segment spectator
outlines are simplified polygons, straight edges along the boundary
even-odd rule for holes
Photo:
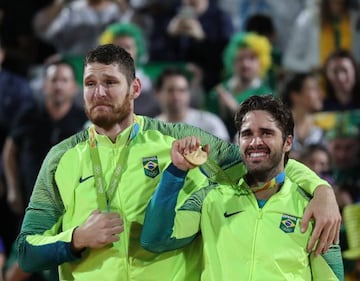
[[[151,59],[161,61],[181,61],[185,63],[190,62],[195,64],[203,70],[204,74],[204,86],[206,91],[210,90],[212,86],[219,82],[221,77],[221,58],[219,57],[233,32],[232,22],[227,13],[223,12],[217,5],[216,1],[208,0],[181,0],[181,4],[166,23],[166,35],[162,29],[155,26],[155,32],[151,39],[152,47]]]
[[[268,16],[273,20],[275,28],[278,32],[278,37],[274,43],[276,47],[283,51],[289,40],[288,40],[294,20],[300,12],[305,7],[307,0],[294,0],[290,1],[286,0],[222,0],[218,2],[221,8],[225,10],[231,17],[233,22],[234,28],[236,32],[242,32],[246,31],[246,23],[249,19],[251,17],[256,14],[262,14]]]
[[[156,85],[155,93],[160,105],[162,112],[156,118],[163,121],[175,123],[185,123],[202,129],[224,140],[229,140],[229,136],[225,125],[219,117],[212,113],[196,109],[190,107],[190,102],[191,96],[189,83],[188,79],[184,73],[177,69],[173,69],[169,68],[164,70],[158,78]]]
[[[43,100],[37,105],[33,105],[20,110],[8,135],[3,150],[3,162],[8,193],[8,202],[13,211],[20,215],[22,215],[30,197],[38,173],[42,162],[50,147],[83,128],[86,121],[86,117],[83,109],[74,104],[74,98],[78,93],[78,89],[71,66],[63,62],[59,62],[47,66],[43,88]]]
[[[304,146],[312,144],[324,144],[324,132],[320,127],[316,126],[313,117],[313,113],[321,110],[323,106],[321,91],[318,81],[314,74],[310,73],[299,73],[290,76],[284,84],[284,89],[282,95],[283,102],[291,109],[295,123],[294,132],[294,138],[291,153],[292,158],[298,159]]]
[[[207,108],[221,117],[227,127],[231,138],[235,136],[236,130],[233,123],[233,117],[239,104],[247,98],[253,95],[263,95],[273,93],[263,79],[266,75],[268,70],[271,65],[271,45],[266,37],[252,33],[238,33],[232,37],[223,54],[223,60],[228,78],[215,87],[209,95],[207,102]]]
[[[328,55],[334,51],[340,49],[345,49],[353,52],[357,60],[360,61],[360,32],[357,25],[359,20],[359,13],[351,9],[350,0],[320,0],[318,5],[310,5],[300,13],[296,20],[284,54],[284,67],[290,71],[301,72],[316,71],[320,69]]]
[[[272,63],[267,73],[266,77],[264,77],[267,81],[271,89],[275,91],[277,89],[279,80],[282,80],[283,73],[282,64],[282,52],[275,44],[278,33],[273,22],[273,20],[270,16],[262,14],[254,14],[247,19],[245,27],[245,32],[253,32],[266,37],[269,41],[272,47],[271,50],[271,57]]]
[[[303,148],[300,154],[299,161],[304,164],[312,170],[323,179],[327,180],[330,184],[334,185],[334,180],[332,177],[332,162],[330,153],[325,145],[321,144],[311,144],[304,147]]]
[[[337,50],[329,55],[324,65],[325,96],[324,105],[324,111],[339,111],[360,109],[360,74],[358,65],[353,56],[349,51],[343,50]]]
[[[34,30],[38,36],[55,47],[58,54],[65,55],[82,56],[86,53],[88,49],[96,46],[100,35],[108,24],[118,21],[121,15],[119,10],[117,4],[110,0],[77,0],[73,1],[59,0],[54,0],[51,4],[37,12],[33,21]]]

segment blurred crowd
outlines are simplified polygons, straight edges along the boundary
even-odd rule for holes
[[[360,0],[124,0],[57,0],[19,1],[0,0],[0,145],[0,212],[1,216],[0,239],[0,280],[56,280],[55,269],[30,275],[19,268],[16,261],[15,242],[29,198],[43,159],[51,146],[88,126],[82,99],[82,60],[87,51],[100,44],[112,43],[120,46],[130,53],[137,66],[136,74],[142,81],[142,94],[135,102],[135,113],[171,122],[183,122],[199,127],[229,142],[237,142],[233,119],[238,105],[249,96],[271,94],[281,99],[292,110],[295,123],[294,141],[291,156],[311,168],[333,186],[344,218],[340,241],[344,256],[346,280],[360,280],[360,153]]]

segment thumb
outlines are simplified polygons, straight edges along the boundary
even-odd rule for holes
[[[207,144],[203,146],[202,149],[204,151],[208,154],[210,153],[210,146],[211,145]]]
[[[306,209],[303,216],[301,224],[301,231],[302,233],[306,232],[306,231],[308,227],[309,222],[312,216],[312,214],[310,210],[309,212],[309,208],[306,208]]]

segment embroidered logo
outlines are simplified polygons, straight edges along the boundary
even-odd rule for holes
[[[91,178],[95,176],[93,175],[90,176],[82,178],[84,177],[80,177],[79,182],[80,183],[82,183]]]
[[[224,217],[227,218],[242,212],[243,211],[238,211],[230,213],[226,212],[224,213]]]
[[[143,166],[145,175],[149,177],[154,178],[160,173],[158,161],[157,156],[153,156],[151,157],[143,158]]]
[[[280,229],[286,233],[293,233],[295,230],[296,225],[297,221],[297,218],[289,215],[283,214],[281,220],[280,225]]]

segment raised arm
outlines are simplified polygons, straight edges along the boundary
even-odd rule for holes
[[[141,245],[146,249],[153,252],[162,252],[175,249],[180,248],[190,243],[196,236],[199,230],[200,220],[200,212],[191,212],[191,217],[186,210],[176,212],[179,192],[183,188],[187,174],[189,169],[196,168],[185,159],[183,155],[196,150],[200,145],[200,140],[192,136],[181,140],[174,141],[171,152],[172,164],[165,170],[154,194],[147,208],[141,236]],[[185,203],[192,200],[196,193],[194,193]],[[187,229],[185,234],[181,228]]]

